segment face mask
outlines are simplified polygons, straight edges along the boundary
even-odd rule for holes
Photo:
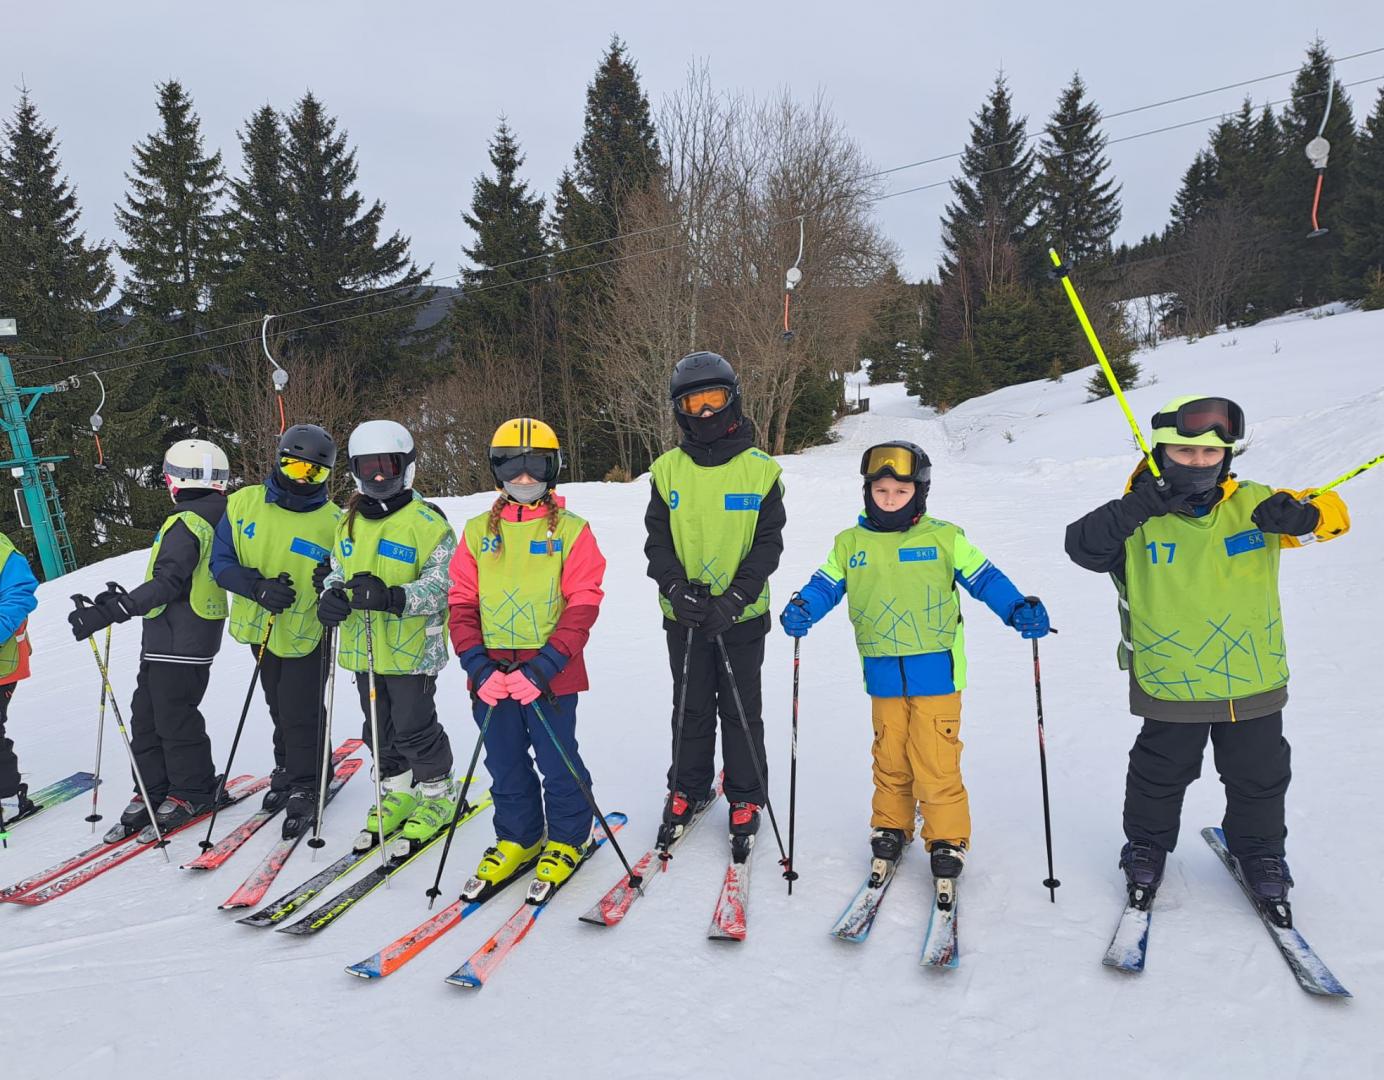
[[[503,489],[507,496],[513,501],[524,504],[531,504],[536,502],[544,496],[548,489],[548,485],[540,481],[525,484],[521,484],[513,482],[504,482]]]
[[[885,511],[877,505],[867,484],[864,491],[864,504],[867,518],[879,531],[903,531],[910,527],[914,519],[923,512],[925,504],[922,492],[916,489],[912,499],[902,507],[892,511]]]
[[[1203,467],[1191,467],[1168,461],[1163,468],[1163,473],[1175,493],[1181,495],[1198,496],[1206,494],[1214,489],[1221,477],[1222,463]]]

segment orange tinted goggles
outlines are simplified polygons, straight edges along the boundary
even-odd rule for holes
[[[677,407],[683,414],[696,416],[709,409],[714,413],[722,410],[730,403],[732,395],[729,388],[722,386],[712,386],[695,390],[683,395],[677,399]]]
[[[279,470],[285,477],[298,482],[313,484],[324,482],[331,473],[330,467],[286,455],[280,457]]]

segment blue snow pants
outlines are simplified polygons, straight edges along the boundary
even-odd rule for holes
[[[494,825],[497,838],[528,846],[542,838],[546,813],[548,840],[579,846],[591,836],[593,816],[580,788],[537,714],[539,708],[585,783],[590,786],[590,775],[580,757],[575,732],[577,693],[552,698],[541,697],[528,707],[508,698],[496,705],[484,739],[485,765],[492,779],[491,791],[494,807]],[[490,706],[473,698],[473,715],[479,728]],[[542,781],[534,769],[535,756]]]

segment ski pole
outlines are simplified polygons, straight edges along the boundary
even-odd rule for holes
[[[684,723],[690,665],[690,657],[692,652],[694,628],[689,626],[687,630],[677,711],[674,729],[674,740],[672,764],[669,785],[669,795],[671,799],[675,794],[679,777],[682,737]],[[673,857],[665,844],[659,843],[659,859],[665,863]]]
[[[1313,491],[1306,496],[1306,500],[1309,501],[1359,475],[1384,463],[1384,455],[1380,455],[1345,473],[1323,486]]]
[[[107,697],[106,685],[103,679],[98,714],[96,749],[92,805],[91,813],[84,819],[92,824],[92,832],[95,832],[95,823],[103,819],[98,810],[98,800],[101,781],[101,773],[103,753],[103,741],[104,719]],[[112,633],[112,626],[107,626],[105,631],[104,658],[107,668],[109,661]],[[108,588],[113,587],[114,583],[108,583]]]
[[[364,613],[365,619],[365,636],[372,747],[374,780],[376,793],[376,825],[382,868],[388,861],[385,851],[384,814],[382,793],[376,676],[373,655],[373,612],[367,609]],[[389,888],[389,876],[385,875],[385,886]]]
[[[791,897],[794,882],[799,876],[794,868],[796,795],[797,778],[799,702],[800,638],[794,638],[792,694],[792,732],[791,743],[789,833],[787,862],[784,875],[788,883],[788,892]]]
[[[604,815],[599,808],[588,784],[577,769],[556,734],[536,700],[529,705],[538,717],[550,739],[562,758],[567,768],[577,783],[592,812],[599,821],[603,830],[627,873],[629,886],[642,893],[643,877],[634,872],[608,824]]]
[[[470,809],[467,797],[475,772],[484,739],[496,706],[491,705],[487,709],[482,721],[459,798],[450,823],[433,885],[426,892],[431,910],[436,899],[440,894],[440,883],[454,835],[461,818]]]
[[[1120,406],[1140,448],[1144,455],[1151,473],[1161,488],[1165,482],[1148,444],[1131,410],[1123,391],[1078,295],[1070,279],[1068,269],[1054,248],[1049,248],[1049,255],[1055,271],[1110,387]]]
[[[1055,890],[1061,883],[1054,876],[1049,794],[1045,746],[1045,731],[1041,689],[1041,674],[1038,641],[1036,637],[1032,641],[1032,655],[1037,717],[1038,741],[1040,757],[1040,768],[1043,803],[1045,837],[1048,869],[1048,877],[1042,884],[1049,889],[1051,902],[1055,903]],[[1037,598],[1024,598],[1031,601]]]
[[[314,823],[313,836],[307,841],[314,853],[326,844],[321,837],[322,820],[324,815],[328,782],[328,775],[331,771],[330,760],[336,667],[336,647],[337,627],[332,627],[324,633],[322,645],[326,652],[323,658],[323,663],[326,669],[325,694],[321,721],[318,731],[319,744],[318,749],[319,766],[320,770],[317,811]]]
[[[252,702],[255,688],[260,679],[263,661],[277,615],[271,612],[267,618],[263,638],[259,647],[253,671],[224,771],[218,779],[206,837],[198,843],[202,851],[209,851],[213,846],[211,838],[226,786]],[[288,574],[279,574],[280,580],[288,581]]]
[[[148,810],[157,845],[163,852],[166,861],[171,861],[166,848],[166,842],[159,827],[154,807],[138,765],[128,733],[109,677],[108,666],[104,661],[93,637],[88,637],[91,649],[102,678],[117,727],[131,764],[138,790]],[[94,606],[93,601],[83,595],[78,594],[71,597],[77,608]]]
[[[747,746],[756,775],[756,779],[764,796],[765,804],[781,857],[780,864],[785,870],[785,876],[791,872],[791,861],[784,847],[769,792],[765,772],[752,738],[748,719],[745,712],[727,649],[722,636],[718,634],[715,639],[719,648],[724,668],[731,687],[734,702],[746,738]]]

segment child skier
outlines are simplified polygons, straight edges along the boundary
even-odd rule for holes
[[[30,645],[27,633],[27,618],[37,606],[36,591],[38,583],[27,559],[4,533],[0,533],[0,800],[18,796],[17,814],[23,814],[33,806],[27,798],[27,786],[23,785],[13,741],[4,734],[9,705],[19,681],[29,676]]]
[[[563,759],[563,751],[589,788],[590,776],[579,755],[575,726],[578,693],[588,688],[583,652],[604,595],[601,586],[606,564],[588,524],[570,511],[553,489],[563,461],[555,431],[543,421],[518,417],[499,426],[489,448],[492,473],[501,493],[490,510],[467,521],[451,565],[450,626],[453,647],[469,676],[475,721],[485,727],[486,768],[492,779],[496,843],[486,851],[462,895],[473,899],[537,862],[535,877],[551,891],[567,880],[590,850],[593,810]],[[542,776],[542,794],[530,755],[531,749]],[[553,728],[551,737],[536,712]]]
[[[230,461],[220,448],[204,440],[184,440],[171,445],[164,458],[163,473],[175,510],[154,537],[144,583],[128,593],[116,584],[96,597],[94,605],[77,609],[67,617],[79,642],[112,623],[143,616],[142,651],[131,709],[131,740],[135,760],[152,802],[160,833],[166,833],[211,810],[218,786],[205,720],[198,708],[208,686],[211,665],[220,647],[227,610],[226,594],[213,578],[209,563],[215,529],[225,513]],[[153,841],[149,812],[136,788],[135,795],[106,837],[113,841],[145,828],[143,839]]]
[[[273,724],[274,770],[262,805],[265,810],[285,809],[282,838],[293,839],[312,826],[316,813],[325,666],[323,662],[323,628],[317,617],[313,577],[330,555],[341,510],[329,498],[327,486],[336,458],[336,444],[326,430],[314,425],[294,425],[279,438],[276,466],[262,484],[244,487],[228,498],[226,515],[216,528],[211,564],[217,583],[234,594],[230,609],[230,635],[259,657],[269,615],[275,617],[261,663],[260,681]]]
[[[369,624],[379,736],[377,771],[382,791],[381,806],[372,806],[356,845],[361,851],[375,844],[380,833],[396,833],[411,848],[427,842],[451,821],[456,801],[452,751],[435,706],[436,676],[446,664],[447,566],[456,545],[455,534],[441,511],[412,490],[416,454],[411,434],[397,422],[373,419],[358,426],[348,440],[348,458],[357,489],[336,529],[332,563],[317,609],[324,627],[340,626],[339,663],[354,673],[365,721],[363,738],[373,748],[367,628]]]
[[[883,881],[913,837],[916,810],[921,807],[923,836],[935,878],[949,882],[961,874],[971,832],[968,796],[961,774],[960,712],[967,671],[958,584],[1026,638],[1040,638],[1049,632],[1048,612],[1036,597],[1023,597],[1007,577],[968,540],[959,526],[925,515],[932,466],[923,449],[902,440],[870,447],[861,458],[864,510],[856,524],[837,535],[827,561],[783,610],[779,619],[787,635],[800,638],[849,594],[849,610],[871,705],[873,729],[872,880]]]
[[[1130,712],[1145,719],[1129,755],[1123,818],[1126,841],[1120,856],[1132,905],[1147,910],[1162,879],[1167,854],[1176,847],[1184,790],[1199,776],[1204,748],[1209,737],[1227,798],[1223,827],[1228,847],[1256,899],[1279,925],[1292,925],[1287,895],[1292,882],[1284,857],[1285,795],[1290,779],[1290,749],[1281,732],[1288,677],[1278,589],[1279,551],[1340,536],[1350,527],[1346,506],[1333,491],[1307,503],[1303,494],[1236,479],[1230,470],[1233,445],[1245,435],[1242,409],[1226,398],[1189,396],[1170,401],[1152,420],[1153,453],[1164,480],[1158,484],[1141,461],[1122,496],[1097,508],[1067,527],[1065,549],[1082,568],[1112,575],[1119,595],[1122,638],[1118,653],[1120,666],[1130,672]]]
[[[679,360],[670,379],[670,398],[683,441],[652,463],[651,495],[646,514],[648,575],[657,582],[673,682],[673,761],[658,844],[666,849],[712,797],[717,719],[720,713],[725,795],[730,805],[730,834],[738,856],[748,855],[767,796],[755,774],[755,758],[766,768],[760,686],[765,640],[770,625],[768,580],[781,558],[786,518],[779,465],[755,446],[755,427],[741,411],[741,387],[732,366],[719,354],[698,351]],[[725,648],[745,715],[741,721],[719,648]],[[753,743],[745,738],[746,721]]]

